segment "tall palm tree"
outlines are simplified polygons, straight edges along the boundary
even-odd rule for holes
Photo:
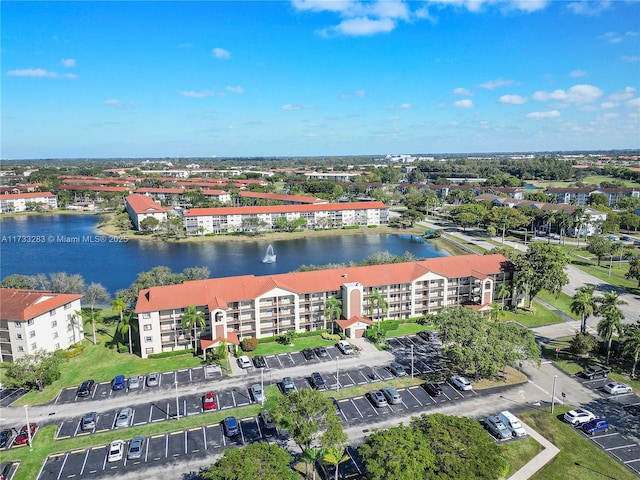
[[[388,309],[388,303],[384,298],[379,290],[374,289],[370,298],[370,310],[372,313],[374,306],[377,311],[378,332],[380,329],[380,325],[382,318],[380,314],[382,312],[383,315],[385,315]]]
[[[193,329],[193,333],[192,337],[194,341],[194,352],[197,353],[197,328],[204,329],[206,325],[206,323],[203,312],[197,310],[197,307],[193,306],[187,306],[183,315],[182,320],[182,325],[184,330],[189,330]]]
[[[132,348],[132,330],[134,326],[133,323],[133,314],[134,313],[130,312],[126,314],[121,314],[121,319],[117,327],[116,331],[122,335],[128,334],[128,339],[129,353],[133,355]]]
[[[617,333],[620,337],[623,333],[624,326],[621,321],[624,317],[621,311],[616,305],[608,308],[602,312],[603,318],[597,325],[597,329],[598,335],[604,339],[607,343],[607,350],[606,363],[608,366],[609,362],[610,352],[613,334]]]
[[[593,294],[595,289],[596,288],[588,286],[580,288],[574,295],[570,306],[571,312],[577,315],[581,315],[581,327],[580,329],[581,333],[586,333],[586,323],[589,316],[593,315],[597,307]]]
[[[560,235],[562,239],[563,245],[565,245],[565,239],[567,230],[573,225],[573,220],[571,216],[565,212],[559,212],[557,219],[557,223],[560,229]]]
[[[585,207],[577,207],[573,214],[573,223],[576,230],[576,236],[578,241],[577,246],[578,250],[580,247],[580,239],[581,231],[587,222],[587,218],[585,214]]]
[[[326,330],[326,321],[327,317],[334,320],[333,327],[333,332],[335,335],[335,322],[341,317],[342,313],[342,301],[332,296],[330,296],[325,303],[325,313],[324,320],[325,324],[324,327]]]
[[[556,222],[557,212],[549,210],[544,213],[544,218],[547,225],[547,235],[548,243],[550,243],[551,233],[551,229],[552,225]]]
[[[326,450],[322,458],[323,463],[329,464],[335,466],[335,473],[334,480],[338,480],[339,470],[339,465],[346,461],[350,458],[345,452],[344,448],[339,448],[331,447]]]
[[[323,458],[324,453],[321,448],[313,447],[306,447],[303,451],[301,456],[301,460],[305,463],[306,469],[306,478],[310,477],[309,476],[309,465],[313,465],[312,476],[313,480],[315,480],[316,476],[316,470],[315,463],[319,461]]]
[[[625,333],[626,337],[623,346],[623,351],[624,353],[633,357],[633,361],[631,373],[631,378],[634,378],[638,361],[640,357],[640,322],[637,323],[639,324],[635,325],[628,326]]]
[[[501,301],[501,308],[504,309],[505,307],[504,297],[511,295],[512,291],[512,289],[511,284],[504,282],[499,285],[498,286],[495,292],[495,296],[497,296]]]

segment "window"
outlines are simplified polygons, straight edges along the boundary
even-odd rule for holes
[[[54,316],[56,314],[56,310],[54,309],[49,312],[50,314],[50,316]]]
[[[68,332],[73,330],[73,326],[72,324],[68,324],[67,326],[67,330]]]
[[[142,314],[142,318],[145,319],[149,319],[150,317],[150,313],[148,312],[146,312]]]
[[[64,305],[64,309],[68,309],[71,308],[72,304],[71,306],[71,303],[68,303]]]
[[[67,314],[66,319],[69,322],[73,321],[72,320],[72,316],[71,314]]]
[[[145,330],[143,331],[148,331],[152,330],[152,325],[150,324],[144,324],[143,329]]]
[[[151,343],[153,340],[152,336],[146,336],[145,339],[145,343]]]
[[[32,350],[36,350],[37,349],[37,345],[36,343],[32,343],[30,346],[31,351]]]
[[[34,331],[30,331],[29,334],[29,338],[34,338],[36,334],[36,332]]]
[[[16,321],[15,323],[14,321],[14,326],[17,328],[21,328],[22,324],[22,322]]]
[[[34,319],[30,319],[27,321],[27,325],[30,326],[34,325]]]
[[[54,349],[60,349],[60,345],[61,344],[57,343],[54,345]]]
[[[145,353],[147,354],[151,354],[154,353],[154,348],[152,347],[148,347],[145,349]]]
[[[57,327],[57,321],[55,320],[51,322],[51,327],[53,328]]]
[[[16,349],[20,352],[24,352],[24,347],[22,346],[18,346],[18,349]]]
[[[68,345],[69,344],[73,344],[74,340],[74,336],[69,336],[67,340]]]
[[[53,340],[54,339],[58,338],[58,332],[54,332],[52,336]]]
[[[23,339],[23,335],[19,333],[17,335],[16,333],[16,338],[17,340],[21,340]]]

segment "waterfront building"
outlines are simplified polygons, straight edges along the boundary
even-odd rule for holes
[[[38,350],[53,351],[66,348],[82,340],[84,336],[82,319],[77,317],[76,313],[81,311],[81,294],[62,294],[36,290],[6,289],[2,288],[0,292],[0,362],[12,362],[16,359],[34,353]]]
[[[160,222],[167,219],[167,209],[161,207],[159,203],[154,201],[151,197],[139,194],[133,194],[125,197],[126,209],[134,225],[136,230],[141,230],[141,222],[145,219],[151,217],[155,218]]]
[[[510,262],[501,254],[442,257],[403,263],[341,268],[263,276],[248,275],[192,281],[174,285],[152,287],[140,290],[135,309],[139,325],[138,331],[142,358],[151,354],[188,348],[192,343],[192,332],[182,329],[182,318],[187,307],[193,306],[204,315],[206,326],[199,334],[200,347],[205,350],[224,341],[236,343],[246,337],[264,338],[280,335],[288,331],[303,332],[332,328],[333,319],[326,312],[326,301],[331,297],[341,300],[342,315],[336,325],[350,338],[363,336],[366,326],[384,319],[405,320],[439,312],[442,308],[464,305],[477,310],[489,309],[501,284],[513,282],[513,273]],[[386,311],[378,312],[374,298],[378,293],[387,303]],[[504,302],[508,305],[513,301],[507,297]]]
[[[0,213],[13,213],[39,209],[52,210],[58,208],[57,200],[57,196],[49,192],[33,192],[30,193],[4,194],[0,195]]]

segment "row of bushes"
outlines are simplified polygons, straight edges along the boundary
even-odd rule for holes
[[[190,354],[193,355],[194,353],[193,347],[189,349],[172,351],[150,354],[149,353],[148,358],[157,359],[177,356]]]

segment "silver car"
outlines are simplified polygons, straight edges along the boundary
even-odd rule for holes
[[[512,438],[512,432],[498,417],[494,416],[488,416],[485,421],[485,425],[489,432],[493,435],[498,439],[503,440],[507,439]]]
[[[379,390],[370,391],[367,395],[369,399],[374,406],[379,408],[382,407],[388,406],[387,400],[386,399],[383,393]]]
[[[145,437],[141,436],[135,436],[131,441],[128,451],[127,455],[127,459],[131,460],[132,459],[136,459],[140,458],[142,454]]]
[[[154,387],[159,385],[160,381],[160,374],[156,372],[155,372],[148,374],[146,382],[148,388],[149,387]]]
[[[137,376],[133,376],[128,379],[128,386],[129,390],[136,389],[140,388],[140,378]]]
[[[81,422],[81,430],[84,431],[90,431],[94,429],[96,425],[96,414],[95,412],[92,412],[85,414]]]
[[[115,422],[115,427],[118,428],[128,427],[130,425],[133,415],[133,408],[128,407],[121,409],[118,413]]]
[[[386,399],[389,404],[394,404],[392,405],[398,404],[402,402],[402,399],[400,395],[394,388],[389,386],[385,386],[382,390],[382,392]]]
[[[265,400],[266,402],[266,397],[260,385],[261,384],[255,384],[250,387],[250,392],[256,403],[264,403]]]

